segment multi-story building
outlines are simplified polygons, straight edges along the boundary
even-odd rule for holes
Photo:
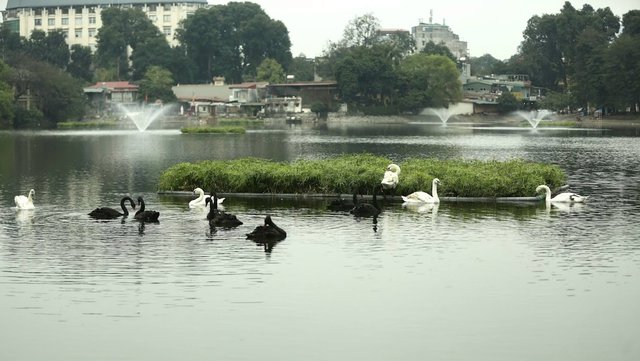
[[[433,23],[432,12],[428,23],[424,23],[421,19],[419,25],[412,27],[411,33],[414,38],[416,45],[418,51],[422,50],[427,43],[432,42],[436,44],[444,43],[447,47],[457,59],[468,58],[469,54],[468,53],[467,42],[460,40],[458,35],[454,33],[446,24],[441,24]]]
[[[207,6],[207,0],[8,0],[3,16],[4,21],[10,28],[24,37],[30,37],[33,30],[49,31],[59,29],[67,36],[68,45],[78,44],[91,47],[95,51],[97,30],[102,26],[100,13],[103,9],[111,7],[130,8],[140,8],[147,16],[164,34],[170,44],[177,45],[174,34],[180,22],[200,8]]]

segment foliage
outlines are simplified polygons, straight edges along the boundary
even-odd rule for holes
[[[57,129],[67,129],[88,128],[95,128],[99,129],[104,128],[113,128],[118,126],[118,122],[114,120],[106,120],[102,121],[80,121],[58,122],[57,125]]]
[[[14,113],[14,107],[13,103],[14,97],[11,87],[8,81],[12,76],[10,67],[0,59],[0,129],[11,127],[13,125]]]
[[[67,71],[76,78],[89,82],[93,79],[92,64],[92,52],[90,47],[82,46],[78,44],[71,45],[70,61],[67,67]]]
[[[423,53],[408,56],[401,64],[399,71],[399,97],[398,101],[402,110],[418,111],[428,107],[446,107],[451,103],[457,102],[462,99],[461,85],[458,79],[459,75],[455,63],[446,56],[438,55],[430,55]]]
[[[242,127],[236,126],[218,126],[214,127],[210,126],[200,126],[196,127],[184,127],[180,129],[183,134],[204,133],[227,134],[242,134],[246,133],[246,129]]]
[[[445,56],[452,60],[454,63],[458,61],[453,54],[449,49],[444,43],[436,44],[432,41],[428,41],[420,52],[424,54],[433,55],[440,55]]]
[[[519,108],[520,103],[512,93],[508,91],[503,91],[501,95],[498,97],[497,102],[498,102],[497,109],[498,113],[502,114],[506,114],[514,111]]]
[[[483,56],[477,57],[473,57],[470,59],[471,69],[471,75],[477,76],[481,76],[495,74],[503,74],[507,73],[503,71],[505,64],[501,61],[495,58],[489,54],[484,54]]]
[[[284,70],[280,64],[274,59],[266,58],[262,62],[257,69],[257,74],[256,81],[263,81],[271,83],[280,83],[284,82],[285,78],[285,74]]]
[[[538,104],[540,109],[561,110],[568,110],[577,108],[577,103],[574,97],[571,93],[553,92],[548,92],[545,97],[540,100]]]
[[[218,160],[176,164],[163,172],[159,180],[159,189],[164,191],[189,190],[199,187],[207,189],[214,189],[220,192],[255,193],[356,193],[371,194],[379,185],[385,168],[391,162],[388,158],[365,154],[351,154],[323,160],[301,160],[290,163],[283,163],[253,158],[246,158],[227,161]],[[396,193],[407,194],[417,190],[429,190],[434,176],[442,181],[439,191],[440,195],[446,197],[498,197],[535,196],[535,189],[538,185],[547,184],[553,189],[565,183],[566,176],[558,166],[514,160],[505,162],[420,159],[410,159],[401,164],[402,172]]]
[[[43,61],[62,69],[65,69],[69,61],[70,55],[69,47],[66,42],[65,36],[60,29],[47,32],[40,30],[34,30],[29,39],[25,40],[23,48],[27,54],[34,59]]]
[[[149,102],[155,102],[157,99],[165,103],[169,103],[176,100],[175,95],[172,90],[174,83],[171,72],[168,70],[159,66],[150,66],[146,72],[143,79],[141,81],[139,87],[139,93]]]
[[[287,70],[287,75],[294,75],[295,81],[313,81],[315,73],[314,66],[314,59],[310,59],[304,56],[304,54],[301,54],[295,58],[294,57]]]
[[[21,107],[16,107],[13,125],[14,129],[28,129],[39,128],[43,119],[43,113],[36,109],[32,109],[28,110]]]
[[[177,30],[176,37],[183,45],[188,57],[195,66],[195,78],[201,81],[210,81],[213,76],[224,76],[228,82],[240,82],[244,79],[256,78],[257,72],[257,67],[265,58],[273,58],[286,69],[291,61],[290,42],[287,28],[282,22],[271,19],[258,4],[247,2],[231,2],[225,5],[214,5],[207,8],[198,10],[182,22],[182,28]]]

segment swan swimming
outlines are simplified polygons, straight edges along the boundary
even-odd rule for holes
[[[383,189],[394,189],[397,185],[399,181],[399,174],[402,172],[399,166],[395,164],[389,164],[387,167],[381,182]]]
[[[129,212],[125,205],[125,201],[128,200],[132,208],[135,210],[135,204],[134,200],[130,197],[126,196],[121,199],[120,203],[121,209],[122,207],[123,212],[119,212],[118,210],[112,208],[106,207],[97,208],[88,214],[91,217],[95,219],[112,219],[117,218],[123,216],[128,216]]]
[[[349,212],[357,217],[377,217],[381,211],[380,207],[377,202],[377,192],[374,187],[373,198],[372,203],[357,202],[356,194],[354,194],[353,199],[355,204],[354,208]]]
[[[403,201],[407,203],[438,203],[440,202],[437,191],[437,185],[440,184],[440,180],[438,178],[434,178],[432,182],[432,195],[422,191],[417,191],[410,194],[406,196],[402,196]]]
[[[573,203],[582,203],[586,201],[589,196],[582,196],[575,193],[567,192],[561,193],[556,195],[555,197],[551,198],[551,191],[549,187],[545,185],[541,185],[536,188],[536,194],[543,190],[545,191],[545,201],[548,203],[552,202]]]
[[[31,189],[28,194],[28,196],[19,195],[14,197],[14,201],[17,209],[34,209],[35,207],[33,203],[33,197],[35,194],[35,190]]]
[[[272,220],[270,215],[267,215],[264,220],[264,224],[258,226],[250,233],[246,234],[247,238],[261,243],[264,242],[271,242],[283,240],[287,235],[285,231],[281,228],[276,225]]]
[[[194,189],[193,193],[199,196],[195,199],[191,200],[189,203],[189,207],[192,208],[198,208],[202,207],[205,208],[206,206],[206,199],[211,197],[210,196],[206,196],[204,192],[200,187]],[[218,200],[218,204],[220,204],[226,199],[224,198],[219,198]]]
[[[207,218],[212,229],[216,227],[231,228],[236,227],[244,223],[238,219],[236,215],[222,211],[218,210],[217,203],[217,194],[214,192],[212,192],[212,197],[207,198],[205,202],[210,208]]]
[[[160,213],[156,211],[153,211],[145,210],[145,203],[142,197],[140,195],[137,200],[138,200],[139,209],[136,213],[134,217],[134,219],[145,222],[158,222],[158,220]]]

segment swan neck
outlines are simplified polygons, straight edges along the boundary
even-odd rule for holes
[[[435,182],[433,182],[432,187],[432,197],[436,199],[440,199],[438,197],[437,187],[437,183]]]

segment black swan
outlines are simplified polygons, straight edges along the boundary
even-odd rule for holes
[[[351,200],[344,199],[339,196],[339,198],[331,201],[327,208],[328,209],[332,211],[349,211],[355,207],[357,200],[356,201],[356,196],[354,193],[354,198]]]
[[[95,219],[114,219],[123,216],[125,217],[129,215],[129,212],[125,205],[125,201],[128,200],[132,208],[136,209],[134,200],[130,197],[126,196],[121,199],[120,204],[123,212],[119,212],[118,210],[112,208],[106,207],[97,208],[90,212],[89,216]]]
[[[160,213],[156,211],[153,211],[145,210],[145,204],[143,198],[139,195],[138,200],[139,209],[136,213],[134,217],[137,220],[145,222],[158,222],[158,220]]]
[[[377,191],[374,187],[373,198],[372,203],[360,202],[356,204],[350,212],[352,214],[357,217],[375,217],[380,214],[381,210],[377,202]],[[354,203],[356,200],[356,196],[354,193]]]
[[[247,238],[259,243],[272,242],[276,242],[285,239],[287,235],[285,231],[281,228],[276,225],[272,220],[270,215],[266,215],[264,223],[265,224],[257,226],[251,233],[246,234]]]
[[[233,214],[224,212],[217,209],[217,195],[215,192],[211,192],[212,196],[205,199],[205,204],[210,206],[210,210],[207,215],[207,219],[209,220],[210,227],[214,228],[215,227],[232,228],[244,224]]]

